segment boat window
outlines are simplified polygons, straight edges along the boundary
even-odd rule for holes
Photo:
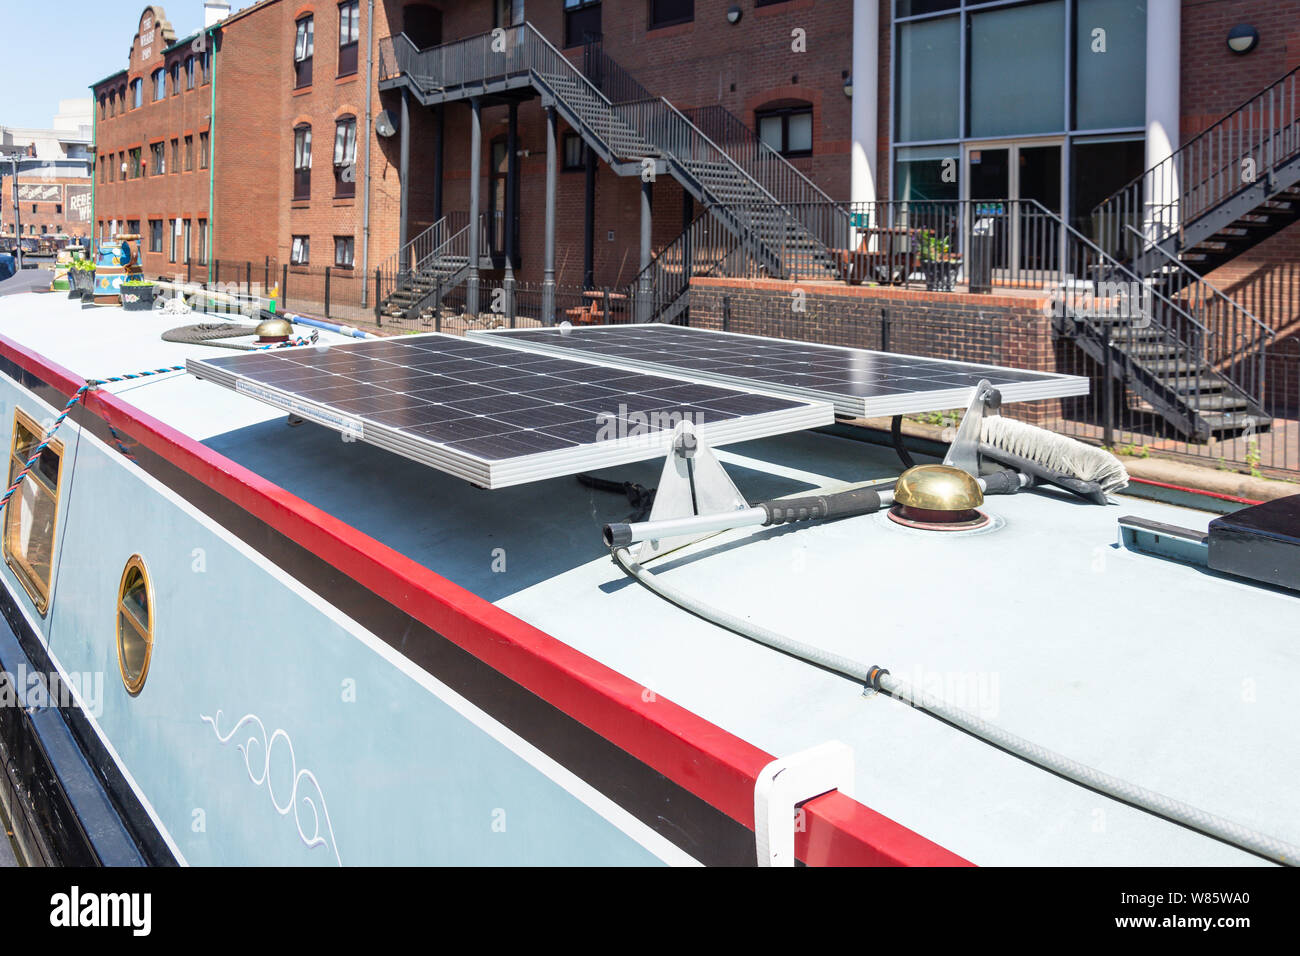
[[[138,555],[133,555],[126,564],[119,587],[116,628],[118,661],[123,683],[132,696],[139,695],[147,678],[153,645],[152,588],[143,559]]]
[[[4,557],[40,612],[44,615],[48,602],[53,554],[56,531],[63,445],[53,440],[44,450],[9,502],[5,511],[3,545]],[[44,429],[20,409],[15,412],[9,471],[9,485],[13,483],[44,437]]]

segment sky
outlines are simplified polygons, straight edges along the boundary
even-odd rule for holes
[[[144,8],[150,4],[143,0],[0,0],[0,125],[49,129],[61,99],[90,98],[89,84],[127,67],[128,50]],[[154,5],[162,7],[178,38],[197,31],[203,24],[203,0],[174,0]],[[232,0],[232,11],[251,5],[252,0]]]

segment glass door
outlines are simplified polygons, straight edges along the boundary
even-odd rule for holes
[[[1056,269],[1060,259],[1060,248],[1063,237],[1054,217],[1061,214],[1064,183],[1063,140],[1058,138],[971,144],[965,148],[965,197],[971,201],[972,226],[981,219],[992,220],[994,240],[993,268],[1004,272],[1003,279],[1023,277],[1033,282],[1041,280],[1043,272]]]

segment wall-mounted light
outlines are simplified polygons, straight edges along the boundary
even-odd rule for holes
[[[1238,24],[1231,29],[1227,37],[1227,44],[1230,50],[1239,55],[1249,53],[1258,45],[1260,37],[1258,31],[1252,26],[1248,24]]]
[[[729,23],[733,25],[738,24],[743,15],[742,9],[738,4],[734,4],[727,9],[726,17]]]
[[[852,76],[850,75],[844,79],[843,89],[845,96],[851,98],[853,94],[853,83]]]

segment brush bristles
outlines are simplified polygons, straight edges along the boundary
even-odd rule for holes
[[[987,444],[1035,462],[1048,469],[1067,476],[1098,483],[1104,492],[1109,493],[1123,489],[1129,483],[1129,476],[1122,463],[1114,456],[1103,450],[1064,436],[1021,422],[999,416],[988,416],[983,419],[980,439]]]

